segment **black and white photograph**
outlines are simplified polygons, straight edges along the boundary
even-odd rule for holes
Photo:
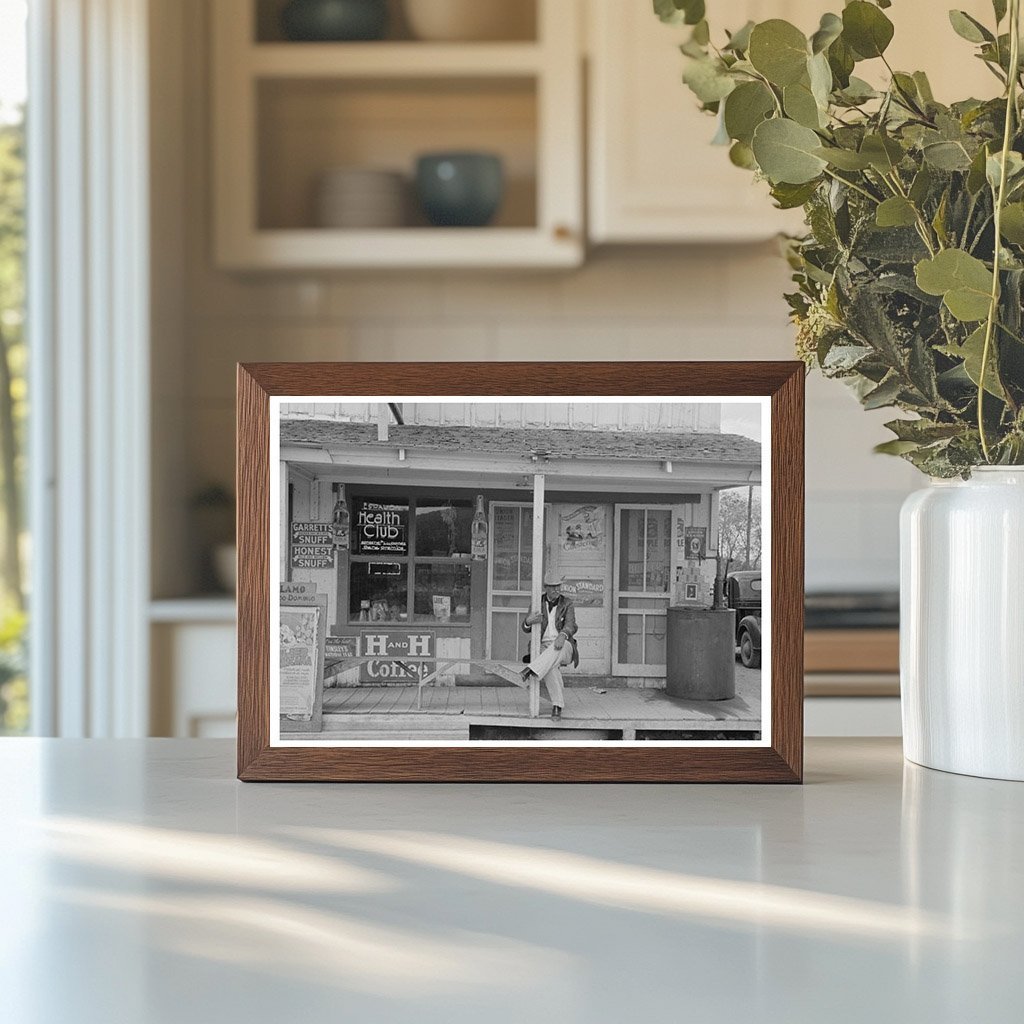
[[[271,709],[273,745],[631,744],[760,746],[770,740],[770,558],[769,402],[760,397],[654,398],[337,398],[271,398],[271,551]]]

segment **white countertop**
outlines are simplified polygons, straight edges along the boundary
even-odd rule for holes
[[[1,1017],[11,1024],[163,1024],[167,1022],[474,1022],[617,1022],[926,1022],[930,1024],[1016,1021],[1024,1011],[1024,785],[946,775],[904,764],[894,740],[810,740],[805,787],[647,786],[241,785],[234,780],[234,744],[223,741],[134,741],[0,740]]]

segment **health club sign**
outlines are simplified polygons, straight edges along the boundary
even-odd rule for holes
[[[359,652],[362,657],[372,659],[360,665],[360,683],[416,682],[434,670],[436,653],[436,634],[429,632],[381,632],[363,631],[359,638]]]
[[[408,555],[408,506],[393,505],[367,501],[356,501],[355,527],[357,554],[377,554]]]

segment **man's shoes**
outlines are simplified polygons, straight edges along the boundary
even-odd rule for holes
[[[560,721],[562,716],[562,707],[555,705],[552,708],[551,717],[553,721]]]

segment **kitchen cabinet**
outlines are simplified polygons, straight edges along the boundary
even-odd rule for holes
[[[283,39],[278,28],[279,0],[220,0],[211,6],[213,40],[212,115],[214,246],[217,265],[228,270],[369,267],[533,267],[578,265],[583,257],[582,71],[578,5],[564,0],[536,0],[533,38],[483,42],[424,42],[412,38],[399,19],[395,37],[373,42],[296,42]],[[495,223],[486,227],[431,227],[409,194],[403,226],[346,228],[320,226],[313,198],[325,175],[339,168],[399,172],[410,187],[417,157],[425,152],[487,151],[501,156],[507,185]]]
[[[589,32],[588,129],[588,230],[592,243],[751,241],[803,228],[800,211],[776,211],[767,194],[767,186],[730,163],[726,148],[709,145],[717,127],[713,118],[701,113],[681,78],[684,63],[677,46],[689,35],[687,26],[664,26],[652,13],[650,3],[615,0],[586,0]],[[928,71],[936,96],[943,101],[995,94],[998,84],[973,56],[971,45],[954,35],[945,10],[925,0],[901,0],[886,11],[897,29],[888,56],[894,67]],[[737,29],[750,19],[786,18],[810,35],[824,10],[839,10],[843,4],[817,0],[709,0],[707,7],[713,38],[721,38],[724,28]],[[986,23],[993,21],[989,0],[969,0],[960,6]],[[876,60],[858,65],[858,74],[877,83],[888,74]]]

